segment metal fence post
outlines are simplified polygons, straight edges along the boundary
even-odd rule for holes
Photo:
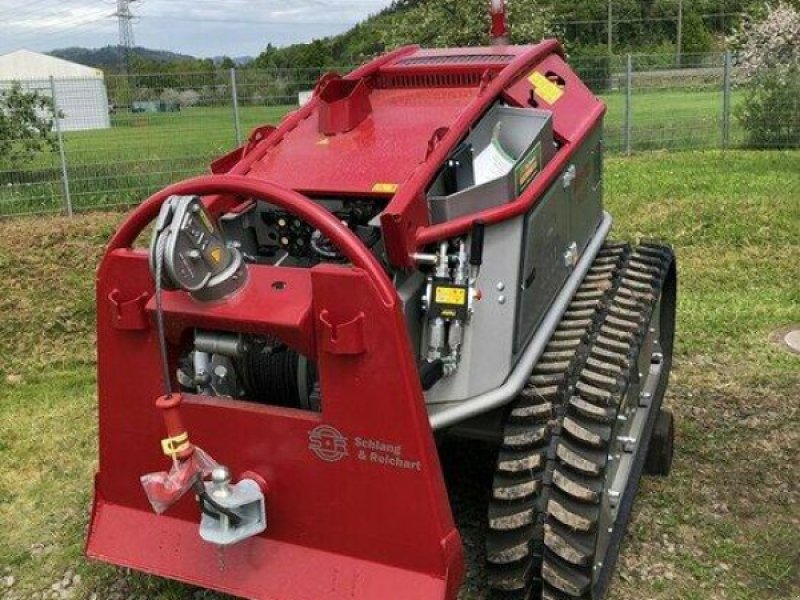
[[[55,80],[53,76],[49,77],[50,83],[51,98],[53,103],[54,118],[54,122],[56,130],[60,158],[65,206],[65,214],[69,217],[73,217],[73,211],[65,149],[63,135],[59,116],[60,112],[58,106],[56,91]]]
[[[724,54],[723,98],[722,138],[722,146],[723,150],[728,149],[730,144],[731,110],[731,100],[732,84],[731,86],[732,56],[729,51]]]
[[[632,153],[632,98],[633,76],[633,65],[632,54],[627,54],[626,77],[626,96],[625,105],[624,128],[624,146],[626,155],[630,156]]]
[[[242,143],[242,133],[239,108],[238,93],[236,70],[235,68],[230,68],[230,76],[231,92],[233,108],[233,115],[236,140],[236,146],[239,147]]]

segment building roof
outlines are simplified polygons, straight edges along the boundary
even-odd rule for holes
[[[89,67],[37,52],[22,49],[0,56],[0,80],[16,79],[25,80],[46,79],[50,77],[61,78],[104,78],[101,70]]]

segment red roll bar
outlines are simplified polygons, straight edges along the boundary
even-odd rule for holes
[[[239,195],[248,198],[258,198],[294,214],[318,230],[333,243],[354,266],[364,271],[369,277],[385,304],[390,305],[395,302],[396,292],[380,263],[354,234],[331,213],[304,195],[269,182],[239,175],[210,175],[189,179],[170,186],[154,194],[133,211],[110,241],[107,252],[123,248],[130,248],[143,229],[157,217],[163,203],[172,195]],[[226,202],[224,197],[218,196],[210,201],[207,207],[212,213],[220,212],[231,205],[230,201]]]

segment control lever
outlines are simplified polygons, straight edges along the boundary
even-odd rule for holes
[[[470,257],[469,261],[471,266],[476,267],[481,267],[483,260],[484,241],[485,231],[485,223],[477,219],[473,224],[471,235],[470,253]]]

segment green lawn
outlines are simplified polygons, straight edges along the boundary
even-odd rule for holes
[[[663,238],[676,245],[680,282],[676,364],[667,401],[678,416],[676,463],[671,478],[645,480],[611,597],[652,600],[788,600],[800,598],[800,489],[797,474],[800,469],[800,356],[789,353],[770,338],[773,330],[800,321],[800,239],[800,152],[714,152],[652,153],[608,160],[606,173],[607,205],[616,218],[615,235],[622,238]],[[96,457],[93,316],[94,271],[104,242],[121,219],[119,213],[95,213],[73,218],[20,219],[0,221],[0,268],[3,273],[0,313],[0,460],[4,467],[0,485],[0,577],[15,577],[14,586],[0,592],[8,600],[37,597],[70,572],[79,574],[72,598],[192,599],[195,589],[84,561],[81,553]]]
[[[235,147],[235,128],[231,106],[190,108],[178,113],[133,115],[125,113],[115,116],[111,130],[66,133],[66,152],[73,205],[77,211],[116,206],[131,206],[167,184],[206,171],[210,162]],[[722,140],[722,94],[720,90],[696,89],[678,90],[636,89],[632,97],[632,117],[631,150],[719,148]],[[59,212],[63,207],[63,190],[58,152],[43,154],[24,172],[0,173],[0,216],[36,212]],[[608,149],[613,153],[624,151],[625,94],[611,91],[602,98],[607,102],[606,139]],[[292,108],[244,106],[241,110],[242,133],[246,137],[257,125],[277,122]],[[734,117],[731,122],[731,143],[737,145],[743,142],[743,134]],[[741,96],[735,94],[733,99],[736,103]]]
[[[213,160],[236,147],[235,130],[232,109],[228,107],[207,108],[199,107],[184,110],[178,113],[122,115],[114,117],[112,129],[65,133],[65,144],[72,200],[76,211],[113,206],[130,206],[170,183],[204,172]],[[58,152],[41,155],[26,173],[16,174],[0,172],[0,216],[22,213],[59,211],[64,203]],[[243,107],[240,112],[243,136],[247,137],[252,129],[261,124],[276,124],[292,107]]]
[[[632,129],[631,134],[631,148],[633,152],[658,149],[671,149],[680,150],[710,148],[720,148],[722,143],[723,111],[723,90],[691,89],[674,91],[658,89],[635,89],[631,98]],[[626,96],[623,90],[602,96],[608,107],[606,122],[606,143],[611,151],[625,151],[624,129]],[[741,144],[745,136],[735,117],[731,117],[731,145]],[[732,99],[733,107],[742,99],[741,92],[734,92]]]

